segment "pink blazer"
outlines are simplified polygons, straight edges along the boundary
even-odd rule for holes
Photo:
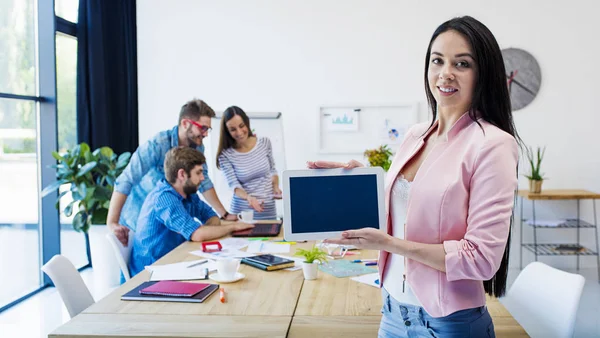
[[[407,212],[405,238],[410,241],[444,245],[446,273],[440,271],[413,260],[407,259],[406,268],[407,279],[416,296],[429,314],[434,317],[446,316],[456,311],[485,305],[485,295],[483,281],[491,279],[499,268],[508,237],[517,179],[518,146],[513,136],[479,118],[479,125],[465,113],[450,129],[445,141],[439,140],[422,164],[412,184]],[[398,150],[386,177],[385,196],[388,217],[387,232],[391,235],[390,195],[393,184],[402,168],[424,145],[424,132],[431,133],[433,128],[427,129],[429,122],[412,126]],[[379,264],[380,280],[383,281],[384,268],[389,253],[381,251]],[[393,279],[398,283],[402,283],[403,275]]]

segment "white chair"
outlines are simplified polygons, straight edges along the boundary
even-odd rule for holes
[[[133,231],[129,231],[128,241],[128,245],[125,247],[112,232],[109,231],[106,235],[106,237],[112,247],[121,271],[126,281],[130,280],[130,275],[128,269],[128,265],[130,258],[133,240]]]
[[[65,257],[61,255],[56,255],[40,269],[47,274],[54,284],[60,295],[71,317],[75,316],[95,302],[89,290],[85,284],[80,274],[72,263]]]
[[[585,280],[581,275],[565,272],[551,267],[540,262],[533,262],[526,266],[517,277],[515,281],[504,297],[500,298],[500,301],[531,337],[572,337],[578,308]]]

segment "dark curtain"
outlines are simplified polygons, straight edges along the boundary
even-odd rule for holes
[[[133,152],[138,147],[138,114],[136,0],[128,0],[109,1],[103,0],[80,0],[79,5],[77,38],[78,42],[77,87],[77,129],[79,142],[87,142],[92,149],[108,145],[118,154],[127,151]]]

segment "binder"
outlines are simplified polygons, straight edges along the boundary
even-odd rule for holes
[[[153,295],[187,297],[191,297],[196,294],[207,288],[211,284],[203,283],[190,283],[184,282],[163,280],[150,286],[140,290],[140,294],[147,295]]]
[[[121,296],[121,300],[128,301],[157,301],[176,302],[180,302],[201,303],[205,300],[217,290],[218,290],[219,286],[218,284],[211,284],[203,290],[199,292],[191,297],[178,297],[170,296],[152,295],[148,295],[140,294],[140,290],[158,283],[157,281],[148,281],[150,282],[145,282],[123,295]]]
[[[265,255],[260,255],[251,257],[247,257],[242,259],[242,263],[261,269],[267,271],[271,271],[283,269],[295,266],[295,261],[287,259],[268,254],[263,254]]]

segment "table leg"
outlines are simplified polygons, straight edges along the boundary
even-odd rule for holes
[[[535,204],[535,200],[532,200],[532,205],[533,223],[534,239],[534,243],[535,261],[539,260],[538,259],[537,241],[536,222]]]

